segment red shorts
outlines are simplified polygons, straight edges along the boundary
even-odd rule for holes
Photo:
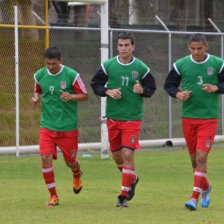
[[[217,127],[217,119],[197,119],[183,118],[182,120],[183,132],[187,145],[190,154],[195,154],[197,149],[198,150],[202,150],[208,152],[210,152],[215,136]]]
[[[41,155],[51,153],[53,154],[53,159],[57,159],[57,146],[60,148],[63,153],[64,159],[68,162],[73,162],[75,161],[78,149],[78,138],[79,134],[78,130],[72,131],[63,132],[53,131],[43,128],[40,128],[40,137],[39,141],[40,149],[40,153]]]
[[[140,130],[141,121],[123,121],[113,120],[108,118],[107,121],[108,132],[109,136],[110,148],[111,151],[115,151],[119,150],[124,147],[129,148],[133,150],[138,149],[140,149],[140,144],[139,146],[138,138]]]

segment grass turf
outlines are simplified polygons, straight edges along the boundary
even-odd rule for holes
[[[136,167],[136,171],[140,178],[135,197],[128,204],[128,208],[116,208],[117,197],[120,192],[121,179],[121,175],[110,156],[108,160],[101,160],[99,154],[92,154],[92,158],[84,158],[79,155],[83,175],[82,180],[84,185],[83,189],[79,195],[74,195],[72,189],[72,175],[70,171],[64,163],[62,155],[54,163],[55,176],[57,191],[59,195],[59,206],[52,208],[44,207],[44,203],[48,200],[49,195],[41,173],[41,164],[39,156],[30,156],[17,158],[13,156],[0,156],[0,197],[1,201],[0,206],[0,219],[1,223],[13,224],[28,223],[48,224],[55,223],[71,223],[88,224],[92,223],[125,224],[158,224],[183,224],[187,223],[196,224],[210,224],[223,223],[224,218],[223,187],[223,162],[224,152],[221,148],[217,148],[209,154],[208,165],[208,179],[212,182],[211,203],[208,209],[202,208],[199,202],[198,211],[189,211],[184,207],[184,203],[190,198],[192,191],[193,175],[188,154],[186,150],[169,151],[161,152],[137,152],[135,155]]]

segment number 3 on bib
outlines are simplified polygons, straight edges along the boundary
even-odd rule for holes
[[[196,83],[199,85],[202,85],[203,83],[203,81],[202,76],[200,76],[196,77],[200,80]]]

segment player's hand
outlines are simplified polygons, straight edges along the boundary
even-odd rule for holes
[[[203,90],[209,93],[216,92],[218,89],[219,88],[215,85],[207,84],[203,84],[203,86],[202,90]]]
[[[32,100],[30,101],[32,106],[34,107],[36,105],[40,99],[39,94],[35,93],[34,92],[34,96],[30,99]]]
[[[31,105],[34,106],[36,105],[39,99],[35,97],[32,97],[31,100]]]
[[[62,90],[60,90],[61,94],[60,99],[64,102],[68,102],[66,101],[72,100],[72,95],[67,92],[65,92]]]
[[[139,94],[143,94],[143,89],[140,84],[138,80],[137,79],[135,86],[134,84],[133,92]]]
[[[120,99],[121,97],[121,90],[120,92],[121,88],[117,88],[119,89],[109,89],[106,91],[106,95],[107,95],[112,98],[116,100]]]
[[[183,92],[178,92],[176,95],[176,97],[182,101],[187,101],[190,97],[190,93],[193,91],[181,91]]]

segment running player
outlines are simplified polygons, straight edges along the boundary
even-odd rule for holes
[[[117,207],[127,207],[127,200],[131,200],[135,192],[135,187],[139,179],[135,174],[134,151],[139,148],[138,139],[142,115],[143,97],[151,97],[156,89],[155,81],[152,75],[151,75],[149,67],[140,60],[134,57],[132,54],[135,48],[134,38],[132,34],[128,33],[120,33],[117,39],[117,48],[119,55],[104,62],[102,64],[95,74],[91,81],[91,86],[95,94],[103,97],[107,95],[107,103],[106,110],[107,124],[109,135],[110,148],[114,160],[118,168],[122,173],[122,189],[118,199]],[[104,86],[107,82],[107,87]]]
[[[51,207],[58,205],[59,201],[56,191],[52,159],[57,159],[57,154],[56,147],[58,146],[62,151],[66,163],[73,173],[73,190],[76,195],[82,190],[80,163],[76,158],[78,147],[78,139],[77,110],[77,101],[86,101],[88,98],[88,94],[79,74],[74,70],[61,64],[62,60],[61,53],[57,47],[49,47],[44,54],[46,66],[35,73],[34,77],[35,83],[34,95],[31,101],[33,107],[42,98],[42,109],[40,127],[40,138],[39,142],[40,146],[40,151],[42,162],[42,171],[44,179],[50,194],[50,200],[45,205]]]
[[[201,34],[195,34],[190,37],[188,48],[191,54],[175,62],[165,81],[164,89],[169,95],[183,101],[182,110],[182,119],[183,133],[187,144],[194,173],[194,183],[193,192],[190,201],[186,202],[185,205],[189,210],[196,210],[200,193],[202,193],[201,200],[201,206],[205,208],[209,206],[210,201],[209,194],[211,190],[211,183],[209,183],[206,177],[207,173],[207,161],[208,155],[211,149],[216,132],[217,122],[219,115],[219,94],[224,94],[224,64],[222,59],[207,53],[208,45],[205,36]],[[182,81],[182,90],[177,89]]]

